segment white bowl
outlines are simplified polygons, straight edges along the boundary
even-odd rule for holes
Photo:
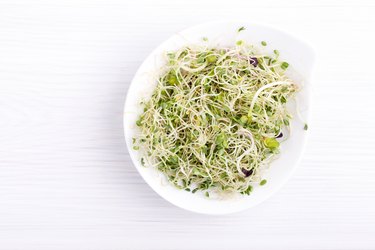
[[[174,35],[164,42],[149,55],[137,71],[128,90],[124,113],[124,130],[128,151],[135,166],[146,182],[162,197],[176,206],[195,212],[207,214],[227,214],[243,210],[254,206],[265,200],[285,183],[297,166],[303,152],[308,131],[303,130],[304,123],[308,122],[311,78],[314,62],[314,53],[309,45],[293,36],[277,29],[261,25],[245,22],[213,22],[192,27]],[[303,119],[294,118],[291,123],[292,133],[289,139],[281,144],[281,152],[277,160],[273,161],[269,169],[263,173],[263,177],[268,180],[267,184],[261,187],[255,187],[251,195],[233,199],[215,199],[207,198],[200,194],[187,192],[183,190],[179,190],[168,183],[156,169],[141,166],[140,161],[141,153],[132,149],[132,140],[139,132],[135,123],[144,108],[139,104],[142,99],[148,99],[156,86],[157,71],[165,64],[164,53],[180,48],[185,45],[203,43],[202,37],[208,38],[208,43],[212,45],[227,46],[234,46],[235,42],[240,39],[252,44],[259,45],[261,41],[265,41],[269,44],[265,47],[265,51],[271,53],[275,49],[280,50],[281,58],[290,64],[289,72],[299,72],[297,73],[289,73],[291,78],[303,86],[297,97],[298,109]],[[240,32],[236,31],[242,26],[247,29]]]

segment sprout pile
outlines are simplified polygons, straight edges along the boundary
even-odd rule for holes
[[[232,47],[213,48],[205,45],[184,47],[167,55],[167,62],[157,81],[157,86],[150,99],[143,102],[144,110],[136,123],[140,130],[139,136],[133,139],[134,149],[143,151],[142,164],[149,167],[155,167],[165,175],[169,181],[177,187],[194,193],[198,190],[204,192],[208,197],[210,193],[233,193],[250,194],[255,184],[263,185],[267,182],[261,178],[262,170],[279,154],[280,139],[285,140],[291,117],[285,105],[298,89],[297,85],[284,74],[290,64],[279,60],[279,53],[276,49],[272,55],[264,55],[255,46],[239,41]],[[265,41],[260,44],[266,46]]]

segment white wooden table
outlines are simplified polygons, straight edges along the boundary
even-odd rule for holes
[[[21,1],[0,1],[0,249],[58,249],[101,250],[126,249],[375,249],[375,60],[375,2],[354,0],[310,1],[238,1],[169,0],[105,1],[49,1],[45,0]],[[311,133],[305,155],[296,173],[281,191],[259,206],[241,213],[219,217],[203,216],[184,211],[171,205],[155,194],[143,181],[132,165],[124,144],[122,124],[123,103],[127,89],[136,69],[151,50],[170,35],[190,25],[213,20],[238,18],[278,26],[313,43],[319,59],[315,76],[313,118],[310,125]]]

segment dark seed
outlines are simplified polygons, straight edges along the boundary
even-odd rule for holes
[[[283,133],[281,131],[280,134],[276,136],[276,138],[280,138],[283,137]]]
[[[248,177],[252,175],[253,173],[253,169],[248,170],[244,168],[241,169],[245,176],[246,177]]]
[[[258,59],[255,57],[251,57],[250,60],[250,64],[254,66],[255,68],[258,64]]]

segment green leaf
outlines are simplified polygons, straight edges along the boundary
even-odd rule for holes
[[[284,104],[285,103],[288,101],[286,99],[283,95],[280,99],[280,102]]]
[[[225,151],[224,148],[221,148],[217,151],[217,155],[223,155]]]
[[[289,67],[289,63],[285,62],[282,62],[281,67],[284,71],[285,70]]]
[[[250,184],[245,191],[244,191],[240,193],[245,194],[250,195],[250,194],[253,190],[253,188]]]
[[[211,55],[207,57],[207,62],[210,63],[215,63],[217,61],[217,57],[215,55]]]
[[[246,28],[242,26],[242,28],[241,26],[238,30],[238,32],[244,31]]]
[[[221,133],[216,137],[215,144],[221,148],[227,148],[228,146],[227,137],[225,133],[223,132]],[[225,152],[220,152],[220,154],[223,153]]]
[[[174,156],[169,157],[168,161],[173,164],[177,164],[178,162],[178,156],[174,155]]]
[[[272,138],[265,138],[264,141],[265,146],[270,149],[275,149],[279,147],[279,143],[276,139]]]
[[[176,75],[171,75],[173,74],[169,75],[168,79],[168,83],[172,85],[175,85],[178,81]]]
[[[247,123],[248,119],[248,117],[246,116],[241,116],[240,121],[241,124],[244,125]]]
[[[220,178],[222,178],[223,179],[228,177],[227,173],[225,172],[224,172],[220,174]]]
[[[236,42],[236,45],[240,46],[244,43],[242,42],[244,41],[240,40]]]

